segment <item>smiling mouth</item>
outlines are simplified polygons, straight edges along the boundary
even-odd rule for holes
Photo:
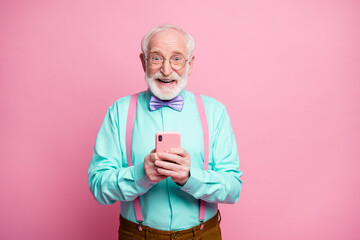
[[[176,80],[162,79],[156,79],[159,81],[163,83],[170,83],[175,81]]]

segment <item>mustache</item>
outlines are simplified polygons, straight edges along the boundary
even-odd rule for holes
[[[181,80],[181,77],[175,72],[171,72],[171,74],[167,76],[166,76],[159,71],[155,73],[152,77],[152,79],[167,79],[179,81]]]

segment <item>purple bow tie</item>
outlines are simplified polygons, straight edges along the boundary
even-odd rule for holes
[[[158,109],[164,106],[166,106],[170,107],[175,110],[180,111],[182,110],[184,102],[183,100],[183,96],[179,95],[178,96],[168,101],[164,101],[159,99],[154,96],[151,96],[149,104],[150,110],[153,111]]]

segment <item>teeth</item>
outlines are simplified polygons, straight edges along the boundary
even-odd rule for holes
[[[169,83],[175,81],[173,80],[167,81],[160,79],[158,80],[165,83]]]

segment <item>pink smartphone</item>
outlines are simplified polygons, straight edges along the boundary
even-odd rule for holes
[[[156,133],[156,152],[162,152],[166,150],[167,149],[172,148],[181,147],[181,136],[179,132],[160,132]]]

